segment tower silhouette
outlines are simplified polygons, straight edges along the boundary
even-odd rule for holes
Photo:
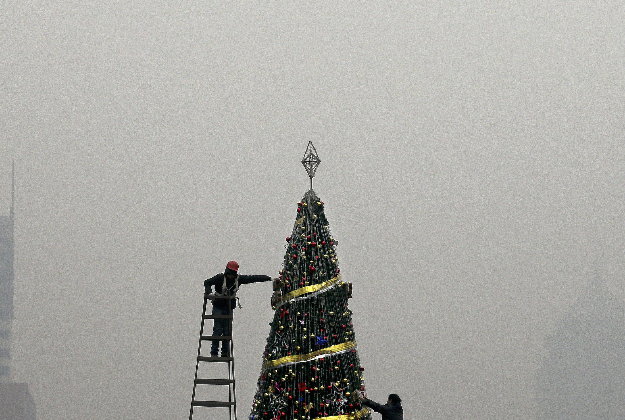
[[[0,216],[0,382],[10,382],[11,352],[12,328],[13,315],[14,277],[14,173],[15,173],[13,164],[12,179],[12,194],[10,211],[8,216]]]
[[[599,420],[615,420],[625,418],[625,303],[619,300],[609,289],[603,280],[597,276],[588,286],[584,293],[559,324],[546,343],[548,354],[538,374],[537,381],[537,397],[538,407],[537,420]]]

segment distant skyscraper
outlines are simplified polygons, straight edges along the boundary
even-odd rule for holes
[[[0,420],[36,420],[36,407],[33,398],[30,394],[27,383],[0,383]]]
[[[625,420],[625,303],[612,293],[607,286],[600,278],[595,278],[546,342],[548,353],[537,379],[537,397],[538,407],[537,420]]]
[[[14,273],[14,193],[14,169],[13,171],[12,194],[10,211],[8,216],[0,216],[0,382],[6,382],[10,381],[11,350],[11,329],[13,317]]]

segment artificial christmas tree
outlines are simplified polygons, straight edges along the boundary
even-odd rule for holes
[[[279,279],[274,281],[274,294],[271,302],[275,312],[263,358],[263,364],[250,416],[250,420],[307,420],[318,419],[335,420],[370,419],[370,411],[361,405],[355,391],[364,391],[363,370],[360,365],[348,301],[351,296],[351,284],[342,282],[335,249],[337,244],[330,233],[328,222],[324,213],[324,204],[312,189],[312,178],[319,161],[310,142],[303,161],[311,179],[311,188],[297,205],[297,214],[292,233],[286,240],[286,251]]]

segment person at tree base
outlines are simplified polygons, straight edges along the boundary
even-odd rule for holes
[[[240,285],[261,282],[271,281],[272,277],[265,275],[238,275],[239,265],[236,261],[229,261],[226,266],[224,273],[220,273],[204,281],[205,293],[212,294],[212,287],[215,288],[215,298],[212,299],[212,315],[227,315],[235,310],[237,299],[236,294]],[[213,330],[213,336],[227,336],[231,335],[230,326],[231,324],[228,319],[214,319]],[[216,357],[219,352],[219,344],[220,340],[213,340],[211,348],[211,356]],[[221,352],[222,357],[229,357],[229,348],[228,341],[222,341]]]
[[[387,403],[384,405],[377,403],[366,398],[361,394],[359,393],[360,400],[362,404],[369,407],[375,411],[382,414],[382,420],[403,420],[403,409],[401,405],[401,401],[400,397],[396,394],[390,394],[388,397]]]

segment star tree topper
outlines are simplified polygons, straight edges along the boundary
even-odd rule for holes
[[[303,159],[301,161],[307,172],[310,179],[311,191],[312,189],[312,181],[315,174],[317,168],[321,162],[317,154],[316,150],[311,141],[309,141],[308,145],[305,152]]]

